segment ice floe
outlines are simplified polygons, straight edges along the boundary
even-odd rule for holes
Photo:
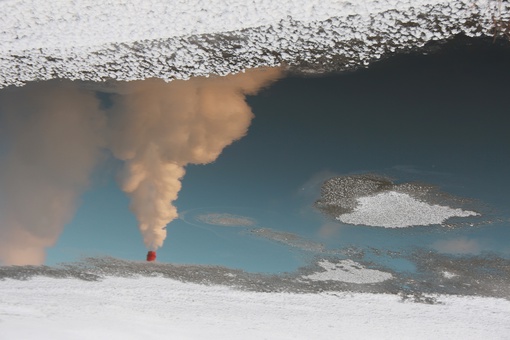
[[[195,217],[198,221],[208,224],[217,226],[228,227],[243,227],[254,226],[256,223],[256,221],[248,217],[234,215],[227,213],[210,213],[206,214],[202,214]]]
[[[367,268],[360,264],[349,259],[345,260],[342,260],[336,263],[331,262],[327,260],[322,260],[318,262],[318,265],[326,271],[317,272],[303,277],[303,278],[315,281],[328,281],[328,280],[345,282],[349,283],[364,284],[376,283],[391,279],[393,274],[377,270]]]
[[[392,191],[379,193],[373,196],[361,197],[357,199],[359,204],[352,213],[342,214],[336,218],[342,222],[348,224],[374,226],[389,228],[399,228],[440,224],[453,217],[464,217],[477,216],[478,213],[471,211],[466,211],[459,208],[452,208],[445,206],[435,204],[431,204],[419,201],[407,194]]]
[[[338,176],[326,180],[321,187],[321,197],[315,203],[315,207],[335,219],[347,224],[373,226],[391,228],[399,228],[442,224],[452,217],[480,217],[481,213],[464,208],[474,205],[472,201],[466,198],[456,197],[448,193],[440,191],[437,187],[423,183],[394,183],[391,179],[375,174],[358,174],[360,175]],[[450,226],[456,226],[453,222]]]

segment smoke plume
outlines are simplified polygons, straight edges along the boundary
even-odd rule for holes
[[[165,226],[179,215],[172,204],[177,198],[186,164],[206,164],[214,161],[225,147],[246,134],[253,115],[245,100],[245,94],[255,94],[260,88],[281,76],[278,69],[260,69],[223,77],[199,78],[168,83],[158,80],[149,80],[119,84],[110,109],[102,108],[90,84],[73,85],[69,82],[42,83],[18,89],[3,90],[0,94],[0,264],[42,264],[45,258],[45,249],[54,245],[66,224],[72,219],[80,195],[88,186],[91,174],[106,149],[110,149],[113,155],[125,163],[120,179],[122,189],[131,199],[130,207],[136,216],[146,246],[153,251],[161,246],[166,236]]]
[[[131,198],[131,209],[136,216],[147,249],[155,250],[162,245],[166,235],[165,226],[179,215],[171,203],[177,199],[186,164],[205,164],[215,161],[224,148],[245,135],[253,117],[251,110],[245,101],[245,94],[254,94],[262,87],[277,79],[280,75],[280,69],[265,69],[263,70],[250,70],[244,73],[224,77],[204,78],[195,78],[185,81],[175,81],[168,83],[158,80],[147,80],[127,84],[129,95],[117,96],[114,103],[110,121],[111,135],[110,145],[114,156],[126,163],[121,176],[121,187]]]
[[[44,86],[31,86],[21,89],[3,91],[0,97],[0,124],[1,128],[0,173],[0,263],[18,265],[43,263],[45,258],[45,248],[54,245],[65,224],[69,222],[76,208],[78,197],[88,185],[89,176],[101,154],[101,149],[105,144],[104,134],[105,118],[98,109],[98,103],[93,93],[68,85],[62,86],[54,83]]]

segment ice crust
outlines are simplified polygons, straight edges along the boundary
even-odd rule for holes
[[[328,292],[312,294],[245,292],[222,286],[208,286],[155,277],[126,278],[110,277],[98,282],[89,282],[73,279],[60,279],[37,277],[27,281],[9,280],[0,281],[0,314],[1,318],[0,337],[7,339],[159,339],[163,338],[182,339],[310,339],[314,338],[377,339],[431,339],[506,339],[510,333],[508,318],[510,311],[510,302],[504,299],[442,295],[437,297],[442,304],[433,305],[403,301],[397,295],[338,292]]]
[[[392,274],[381,271],[366,268],[362,265],[349,259],[345,260],[342,260],[337,263],[334,263],[327,260],[322,260],[317,264],[326,270],[324,271],[314,273],[310,275],[304,276],[304,278],[314,281],[328,281],[328,280],[362,284],[367,284],[381,282],[392,278]]]
[[[421,226],[437,224],[441,224],[451,217],[463,217],[478,216],[479,214],[475,212],[435,204],[431,204],[419,201],[407,194],[392,191],[388,191],[371,196],[358,198],[358,205],[352,213],[342,214],[336,218],[344,223],[359,225],[376,226],[388,228],[401,228],[415,226]]]
[[[470,36],[488,35],[493,25],[492,15],[496,14],[504,20],[510,18],[510,3],[503,1],[500,15],[496,0],[368,0],[346,1],[296,0],[273,1],[269,0],[242,1],[238,0],[189,1],[143,0],[107,0],[100,2],[89,0],[36,1],[4,0],[0,2],[0,87],[23,84],[30,81],[63,78],[93,81],[144,79],[154,77],[170,80],[215,74],[222,75],[234,73],[253,67],[287,65],[303,72],[318,72],[347,69],[367,64],[387,54],[420,47],[429,41],[449,39],[460,32]]]
[[[202,214],[195,217],[200,222],[212,225],[224,227],[249,227],[255,225],[256,223],[254,220],[248,217],[241,216],[224,213],[209,213],[205,214]]]
[[[473,205],[469,199],[454,196],[439,190],[439,188],[425,183],[415,183],[411,182],[395,184],[391,179],[375,174],[358,174],[360,175],[338,176],[326,180],[321,187],[321,197],[315,203],[315,207],[324,213],[344,223],[356,225],[363,225],[390,228],[401,228],[415,226],[424,226],[441,224],[450,227],[463,225],[455,221],[450,223],[449,219],[455,217],[482,217],[481,213],[465,208]],[[473,221],[468,223],[473,226]]]

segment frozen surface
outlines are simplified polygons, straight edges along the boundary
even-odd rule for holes
[[[3,0],[1,16],[4,27],[15,27],[15,30],[1,32],[0,35],[7,44],[0,47],[1,50],[21,51],[34,48],[58,47],[62,48],[97,45],[114,42],[131,42],[147,39],[157,39],[178,36],[216,33],[274,24],[290,16],[295,20],[304,22],[328,19],[333,13],[341,13],[346,15],[361,14],[390,9],[408,9],[412,3],[408,1],[387,1],[383,2],[370,0],[352,2],[348,1],[294,0],[273,1],[269,0],[243,1],[212,0],[208,1],[197,0],[172,2],[157,0],[104,1],[99,3],[94,0],[40,2],[36,0],[29,1],[19,0]],[[443,2],[436,0],[428,0],[430,4]]]
[[[456,277],[459,276],[454,273],[449,272],[447,271],[443,271],[443,276],[447,279],[451,279]]]
[[[193,1],[139,0],[107,0],[100,2],[89,0],[38,1],[4,0],[0,2],[0,87],[23,84],[29,81],[62,78],[96,81],[144,79],[154,77],[170,80],[209,75],[234,73],[253,67],[287,65],[301,72],[318,72],[347,69],[370,63],[384,55],[421,47],[428,42],[448,39],[460,33],[470,36],[493,35],[493,15],[504,20],[509,19],[508,2],[500,4],[494,0],[366,0],[348,1],[292,0],[279,1],[263,0],[248,1],[236,0]]]
[[[196,216],[197,220],[207,224],[219,226],[230,227],[246,227],[255,225],[255,221],[252,219],[247,217],[234,215],[226,213],[211,213],[207,214],[204,214]]]
[[[317,263],[318,265],[326,270],[303,277],[315,281],[327,281],[329,280],[353,283],[372,283],[381,282],[392,278],[391,274],[377,270],[369,269],[358,263],[351,260],[342,260],[337,263],[333,263],[327,260],[323,260]]]
[[[60,279],[37,277],[27,281],[9,280],[0,281],[0,335],[6,339],[95,339],[99,338],[118,339],[158,339],[169,337],[176,339],[196,339],[200,338],[219,339],[281,339],[346,338],[387,339],[404,338],[423,339],[428,338],[453,339],[506,339],[510,331],[508,316],[510,312],[510,302],[502,299],[473,297],[439,296],[440,304],[432,305],[402,301],[396,295],[328,292],[312,294],[276,293],[262,293],[238,291],[228,287],[184,283],[166,278],[129,278],[111,277],[98,282],[87,282],[75,279]]]
[[[458,208],[452,208],[435,204],[433,205],[419,201],[407,194],[390,191],[371,196],[358,198],[358,205],[352,213],[344,214],[337,217],[337,219],[344,223],[359,225],[377,226],[388,228],[401,228],[414,226],[440,224],[452,217],[461,217],[478,216],[476,212],[463,210]]]
[[[473,202],[467,198],[457,197],[442,191],[437,187],[423,183],[395,183],[389,178],[374,174],[353,175],[333,177],[325,181],[321,187],[321,198],[315,202],[315,206],[324,213],[344,223],[356,225],[363,225],[390,228],[398,228],[444,224],[452,217],[481,217],[482,213],[470,210],[465,207],[474,207]],[[458,222],[452,222],[447,226],[462,225]],[[467,223],[473,225],[474,220]],[[481,223],[482,219],[475,223]]]

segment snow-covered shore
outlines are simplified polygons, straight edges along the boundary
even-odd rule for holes
[[[182,339],[310,339],[314,338],[341,339],[393,339],[402,338],[425,339],[505,339],[510,333],[508,318],[510,311],[510,301],[502,299],[474,297],[439,296],[438,301],[442,303],[433,305],[403,301],[397,295],[328,292],[311,294],[246,292],[223,286],[209,286],[191,283],[184,283],[167,278],[149,277],[130,278],[110,277],[98,282],[90,282],[74,279],[61,279],[36,277],[26,281],[7,279],[0,282],[0,339],[159,339],[163,338]]]
[[[200,1],[130,0],[122,1],[108,0],[100,2],[91,0],[42,2],[35,1],[2,0],[0,4],[0,87],[23,84],[30,81],[60,78],[94,81],[144,79],[154,77],[169,80],[216,74],[223,75],[237,72],[250,68],[289,65],[304,72],[318,72],[347,69],[367,64],[393,52],[418,48],[431,41],[446,40],[460,33],[470,36],[492,35],[493,15],[506,21],[510,18],[509,2],[498,3],[494,0],[386,0],[332,1],[312,0]]]

